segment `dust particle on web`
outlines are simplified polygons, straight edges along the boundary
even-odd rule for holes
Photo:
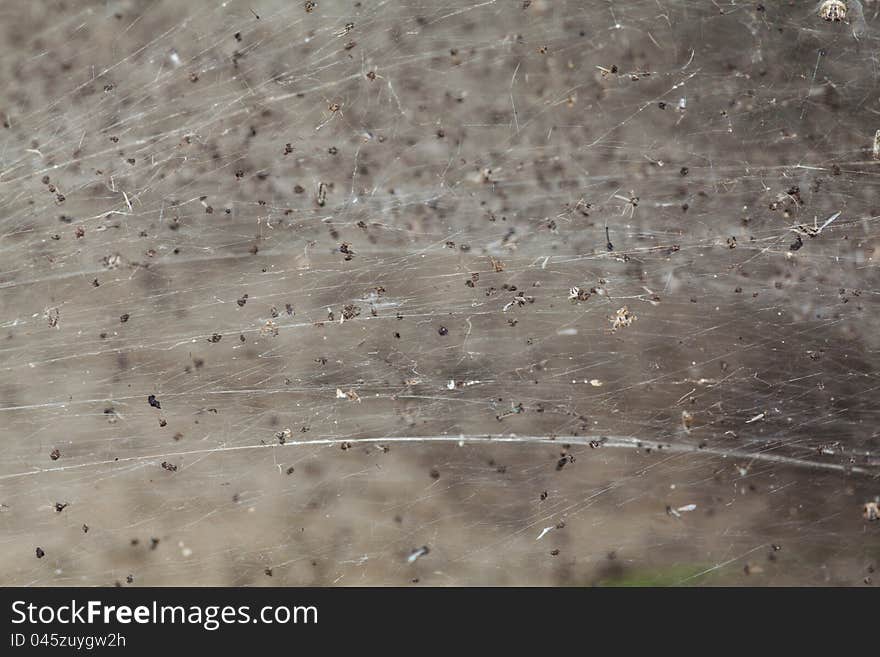
[[[50,452],[50,456],[51,460],[56,461],[60,458],[61,454],[60,450],[56,448]]]

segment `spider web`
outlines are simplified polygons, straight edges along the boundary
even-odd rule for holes
[[[849,23],[824,23],[810,3],[691,0],[414,2],[3,2],[0,106],[0,324],[0,519],[3,584],[53,585],[670,584],[870,584],[880,555],[880,523],[870,522],[878,494],[878,169],[872,151],[878,116],[877,3],[863,3],[867,31],[856,38]]]

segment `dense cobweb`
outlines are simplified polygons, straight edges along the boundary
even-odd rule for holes
[[[24,2],[0,4],[4,37],[0,60],[0,325],[0,554],[4,584],[114,584],[872,584],[880,556],[878,394],[878,149],[873,144],[880,125],[878,2],[863,2],[863,15],[826,23],[813,2],[488,0],[483,2]]]

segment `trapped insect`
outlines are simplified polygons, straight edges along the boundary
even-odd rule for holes
[[[846,2],[839,0],[825,0],[818,5],[819,14],[822,19],[831,22],[842,21],[846,19],[848,10]]]
[[[812,227],[801,224],[789,229],[792,231],[801,235],[806,236],[811,238],[820,235],[823,230],[833,222],[843,213],[838,212],[829,217],[820,227],[816,218],[814,218],[814,224]]]
[[[860,0],[824,0],[817,5],[818,16],[822,19],[828,22],[849,22],[852,28],[853,35],[856,37],[862,36],[867,30],[867,25],[864,16],[862,5]]]

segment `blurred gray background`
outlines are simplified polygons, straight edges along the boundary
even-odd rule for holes
[[[0,4],[0,560],[6,585],[876,585],[880,524],[870,520],[880,491],[877,166],[871,153],[879,120],[876,3],[865,2],[866,33],[855,39],[851,24],[820,21],[813,2],[500,0],[476,3],[215,1],[7,2]]]

